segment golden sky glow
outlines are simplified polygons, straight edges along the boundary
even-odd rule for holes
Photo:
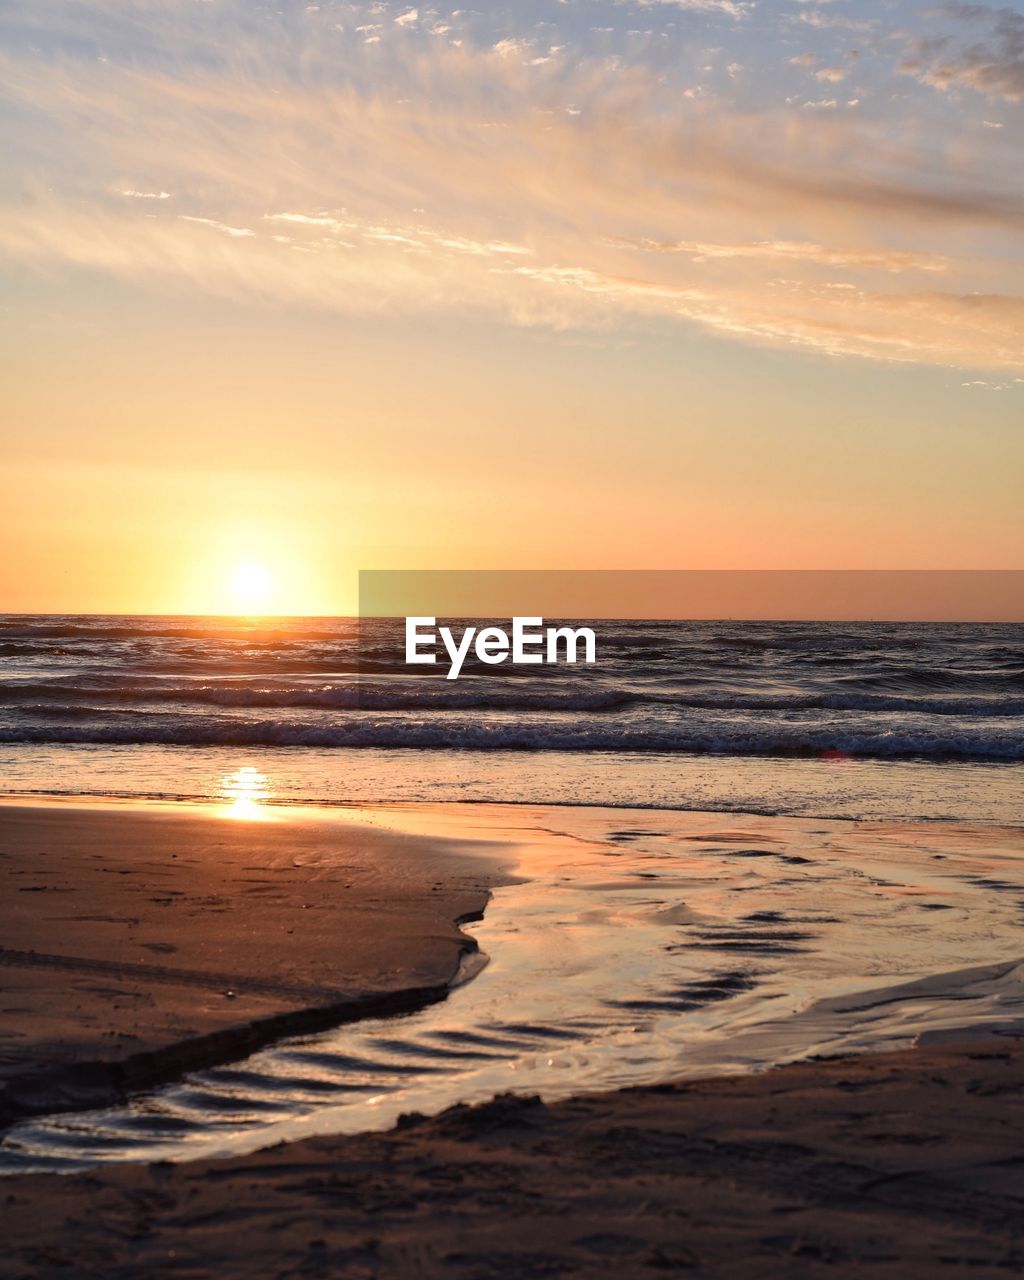
[[[1011,10],[954,5],[913,11],[876,2],[532,0],[525,6],[448,11],[382,3],[284,3],[269,11],[234,0],[46,0],[7,14],[2,58],[6,147],[0,259],[5,286],[1,610],[333,612],[351,610],[359,567],[1016,567],[1020,562],[1019,484],[1024,388],[1020,43],[1024,19]]]

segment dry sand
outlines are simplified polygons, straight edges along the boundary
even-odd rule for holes
[[[189,811],[0,805],[0,1124],[33,1112],[101,1105],[129,1089],[159,1083],[192,1068],[236,1058],[279,1036],[314,1029],[360,1015],[412,1007],[442,997],[473,941],[459,930],[458,921],[478,917],[502,871],[498,861],[470,856],[483,846],[292,813],[285,819],[241,822]]]
[[[118,1167],[87,1174],[19,1176],[0,1183],[0,1234],[7,1248],[0,1270],[8,1277],[346,1277],[508,1280],[684,1275],[772,1280],[871,1276],[886,1280],[1005,1276],[1024,1270],[1024,1157],[1024,1054],[1008,1042],[994,1041],[802,1064],[754,1076],[625,1091],[550,1105],[510,1098],[405,1124],[386,1134],[312,1139],[229,1161]]]

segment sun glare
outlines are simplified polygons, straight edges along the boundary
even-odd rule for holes
[[[221,785],[226,804],[223,811],[227,818],[245,821],[256,821],[267,820],[271,815],[264,802],[271,797],[266,775],[253,766],[242,766],[233,773],[223,776]]]
[[[237,565],[232,573],[230,581],[230,595],[239,609],[249,613],[258,612],[266,606],[272,587],[272,578],[265,566],[255,562],[248,562]]]

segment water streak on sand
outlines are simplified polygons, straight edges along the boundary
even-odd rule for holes
[[[441,1004],[405,1017],[372,1021],[286,1042],[111,1110],[19,1124],[0,1148],[3,1169],[71,1168],[97,1162],[233,1154],[302,1135],[387,1128],[405,1111],[433,1111],[507,1090],[552,1096],[762,1067],[816,1053],[899,1047],[917,1035],[960,1026],[1024,1020],[1024,966],[1020,958],[1019,925],[1024,896],[1024,841],[1019,830],[946,825],[849,824],[746,817],[727,826],[717,814],[660,815],[593,810],[505,809],[462,814],[468,835],[509,838],[518,844],[523,882],[498,890],[475,934],[491,963]],[[422,831],[430,815],[396,810],[386,820]]]

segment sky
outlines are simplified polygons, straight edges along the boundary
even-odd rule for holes
[[[1020,485],[1024,412],[1024,7],[872,0],[542,0],[467,8],[248,0],[1,0],[0,280],[3,290],[0,611],[223,612],[246,605],[237,583],[262,584],[261,607],[274,612],[351,612],[359,568],[1019,568],[1023,560]]]

